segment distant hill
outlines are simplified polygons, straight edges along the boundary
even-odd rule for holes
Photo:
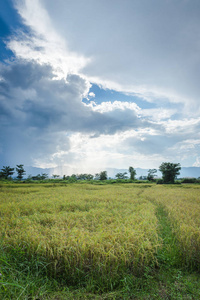
[[[119,169],[111,168],[107,168],[108,177],[115,178],[115,175],[118,173],[122,173],[127,172],[129,177],[129,174],[130,176],[128,169]],[[136,178],[137,178],[141,176],[147,176],[148,172],[148,169],[136,168],[135,167],[136,173]]]
[[[30,175],[35,176],[39,174],[46,173],[50,176],[52,173],[51,174],[52,170],[51,168],[40,168],[29,166],[24,166],[25,172],[26,170],[26,175],[23,177],[28,177]]]
[[[182,167],[180,173],[179,178],[191,177],[196,178],[200,177],[200,167]],[[117,173],[121,172],[121,173],[125,172],[129,173],[128,170],[129,169],[123,169],[107,168],[108,176],[114,178]],[[136,172],[136,178],[140,177],[141,176],[147,176],[148,172],[149,169],[135,168]],[[157,170],[157,177],[162,177],[162,173]]]
[[[38,174],[47,173],[51,178],[52,174],[55,174],[62,176],[61,177],[65,174],[66,175],[72,175],[66,173],[66,168],[61,166],[59,166],[55,168],[44,168],[46,169],[29,166],[25,166],[24,168],[26,171],[26,177],[28,177],[28,175],[33,175],[33,176]],[[180,173],[179,177],[181,178],[186,177],[193,177],[197,178],[200,177],[200,167],[182,167]],[[107,168],[106,170],[108,174],[108,177],[115,178],[115,175],[120,172],[122,173],[127,172],[129,176],[129,174],[128,169],[127,169]],[[136,168],[136,178],[140,177],[141,176],[147,176],[148,172],[148,169]],[[161,177],[162,175],[158,170],[157,175],[157,177]],[[78,172],[74,172],[75,174]]]
[[[182,167],[180,172],[180,176],[178,177],[193,177],[197,178],[200,177],[200,167]]]

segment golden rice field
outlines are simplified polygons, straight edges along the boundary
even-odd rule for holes
[[[136,275],[142,274],[146,266],[152,265],[159,268],[158,252],[162,251],[164,240],[160,231],[162,230],[158,216],[160,207],[166,213],[175,242],[179,248],[180,258],[179,263],[199,269],[200,261],[200,185],[172,185],[138,184],[134,183],[106,185],[78,184],[46,184],[1,184],[0,189],[0,229],[2,236],[2,241],[7,250],[12,249],[23,251],[28,256],[44,257],[48,262],[48,271],[52,276],[63,277],[72,284],[89,277],[94,278],[100,278],[104,284],[111,279],[112,283],[119,281],[125,272],[130,272]]]

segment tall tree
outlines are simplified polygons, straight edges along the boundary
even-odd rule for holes
[[[101,172],[100,172],[99,176],[100,174],[100,180],[107,180],[107,171],[103,171]]]
[[[123,172],[125,173],[118,173],[114,176],[118,179],[127,179],[128,177],[127,176],[127,172]]]
[[[48,174],[46,173],[42,173],[40,176],[40,180],[46,180],[48,178]]]
[[[61,175],[52,174],[53,179],[59,178],[60,176]]]
[[[22,164],[18,165],[17,164],[16,170],[18,174],[17,178],[18,180],[22,180],[24,174],[26,173],[24,169]]]
[[[94,176],[91,174],[86,174],[86,180],[93,180]]]
[[[154,174],[158,172],[157,171],[156,169],[149,169],[148,172],[147,180],[152,181],[154,181],[154,177],[158,175],[156,175]]]
[[[3,168],[1,170],[1,176],[6,179],[10,178],[14,173],[14,168],[12,168],[9,166],[3,166]]]
[[[100,173],[96,173],[94,177],[95,180],[100,180]]]
[[[129,170],[130,174],[130,178],[131,180],[135,180],[136,172],[136,170],[132,167],[130,165]]]
[[[159,170],[162,174],[163,182],[166,183],[174,183],[175,179],[180,173],[181,167],[180,163],[176,163],[164,162],[160,165]]]

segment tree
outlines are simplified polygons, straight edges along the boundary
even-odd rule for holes
[[[103,180],[107,180],[107,171],[104,171],[100,172],[99,176],[100,174],[100,178],[98,179]]]
[[[147,176],[142,176],[142,174],[139,178],[139,180],[147,180]]]
[[[77,174],[76,176],[78,181],[79,180],[91,180],[95,177],[91,174],[83,173],[85,174]]]
[[[17,164],[16,170],[18,174],[17,178],[18,180],[22,180],[24,174],[26,173],[24,169],[22,164],[18,165]]]
[[[132,167],[130,165],[129,170],[130,174],[130,178],[131,180],[135,180],[136,172],[136,170]]]
[[[43,180],[44,180],[48,178],[48,174],[46,173],[42,173],[40,176],[42,181]]]
[[[0,179],[3,178],[4,178],[3,173],[4,172],[0,171]]]
[[[154,174],[158,172],[157,171],[156,169],[149,169],[148,172],[147,180],[152,181],[154,181],[154,177],[158,175],[156,175]]]
[[[160,165],[159,170],[162,174],[163,182],[166,183],[174,183],[175,179],[180,173],[181,167],[180,163],[176,163],[164,162]]]
[[[70,182],[72,183],[77,181],[78,179],[76,174],[72,174],[71,176],[67,176],[66,179]]]
[[[48,178],[48,174],[46,173],[42,173],[41,175],[39,174],[35,176],[32,176],[32,180],[44,180]]]
[[[52,174],[53,179],[59,178],[60,176],[61,175]]]
[[[12,168],[9,166],[3,166],[3,168],[1,170],[1,176],[6,179],[7,179],[13,175],[14,173],[14,168]]]
[[[100,180],[100,173],[96,173],[94,177],[95,180]]]
[[[93,180],[94,176],[91,174],[86,174],[86,180]]]
[[[123,172],[125,173],[118,173],[114,176],[118,179],[127,179],[128,177],[127,176],[127,172]]]

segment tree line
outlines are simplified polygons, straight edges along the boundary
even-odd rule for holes
[[[164,162],[160,165],[159,170],[162,174],[162,179],[159,183],[174,183],[177,177],[180,173],[181,167],[180,163]],[[71,182],[79,180],[99,180],[103,181],[108,179],[107,171],[101,171],[100,173],[96,173],[94,176],[91,174],[73,174],[70,176],[64,175],[62,179],[71,181]],[[17,175],[17,180],[21,181],[26,173],[24,169],[24,165],[20,164],[21,165],[16,165],[16,168],[12,168],[9,166],[3,166],[0,172],[0,178],[6,179],[11,179],[16,169]],[[129,179],[132,181],[136,180],[136,171],[131,165],[128,170],[130,174],[129,177],[127,172],[121,173],[120,172],[115,175],[116,179]],[[155,181],[157,170],[155,169],[149,169],[147,176],[144,178],[151,182]],[[28,178],[30,180],[37,180],[41,181],[48,178],[48,174],[44,173],[34,176],[29,175]],[[53,174],[51,178],[56,179],[60,177],[59,175]]]
[[[0,174],[0,178],[8,179],[12,178],[10,177],[15,173],[15,169],[17,173],[17,178],[18,180],[22,180],[24,175],[25,175],[24,165],[20,164],[21,165],[16,165],[16,168],[12,168],[9,166],[3,166],[3,168],[1,170]]]

